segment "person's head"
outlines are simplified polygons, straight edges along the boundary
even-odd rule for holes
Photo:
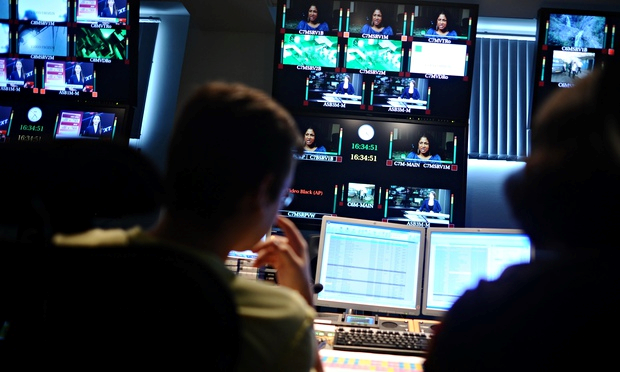
[[[308,128],[307,128],[304,134],[304,142],[307,147],[314,147],[314,145],[316,138],[316,132],[314,128],[310,127]]]
[[[22,70],[23,65],[21,60],[17,60],[15,64],[15,69],[19,71],[20,70]]]
[[[376,27],[380,27],[382,23],[383,19],[383,13],[380,8],[379,10],[378,8],[374,10],[371,17],[371,25]]]
[[[414,88],[415,86],[415,82],[414,80],[410,80],[409,85],[410,88]]]
[[[416,152],[420,155],[426,155],[424,156],[430,155],[430,147],[431,145],[429,137],[426,135],[422,135],[419,139],[417,145],[418,151]]]
[[[428,194],[428,198],[430,199],[434,199],[436,195],[435,192],[436,191],[430,191]]]
[[[311,4],[309,7],[307,15],[307,21],[310,22],[316,22],[318,18],[318,8],[315,4]]]
[[[94,115],[92,119],[92,124],[95,129],[97,132],[101,130],[101,120],[100,115]]]
[[[348,74],[344,74],[343,77],[343,81],[346,82],[350,82],[350,76]]]
[[[74,67],[74,71],[76,75],[80,75],[82,70],[82,69],[80,64],[76,64]]]
[[[614,213],[620,209],[620,135],[620,93],[617,88],[620,83],[620,63],[607,61],[603,72],[597,68],[570,88],[556,90],[532,116],[532,151],[523,169],[509,177],[506,183],[506,193],[514,215],[538,248],[557,247],[561,249],[590,249],[616,239],[619,219]],[[575,227],[579,227],[580,232],[575,234]]]
[[[303,153],[302,137],[291,114],[266,93],[239,83],[209,82],[199,86],[180,110],[174,125],[170,139],[165,180],[168,197],[166,209],[171,218],[190,221],[201,226],[201,230],[216,231],[226,224],[237,222],[239,218],[247,218],[242,221],[253,226],[242,226],[264,234],[274,221],[282,196],[287,192],[295,168],[294,155]]]
[[[107,0],[108,6],[109,7],[111,8],[115,6],[115,0]]]
[[[446,11],[440,11],[438,14],[436,21],[436,30],[444,32],[449,31],[448,28],[448,23],[449,19],[448,15]]]

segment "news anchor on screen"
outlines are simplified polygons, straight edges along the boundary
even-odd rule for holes
[[[404,89],[401,95],[400,94],[400,98],[407,99],[413,99],[417,100],[422,99],[418,90],[415,86],[415,81],[411,80],[408,87]]]
[[[72,72],[67,81],[67,84],[74,85],[73,87],[68,87],[67,89],[72,91],[78,89],[76,88],[83,89],[84,89],[84,86],[85,82],[81,64],[77,63],[76,63],[73,68]]]
[[[434,191],[430,191],[428,195],[428,198],[426,199],[422,202],[418,211],[423,212],[441,213],[442,209],[440,203],[435,199],[435,195],[436,196]]]
[[[107,0],[107,4],[106,5],[102,10],[100,14],[101,17],[110,18],[114,18],[118,16],[118,10],[116,5],[115,0]]]
[[[340,94],[344,94],[353,95],[355,94],[355,90],[353,86],[350,82],[350,78],[349,75],[344,75],[344,77],[343,81],[339,83],[336,89],[335,93]]]
[[[91,122],[88,126],[84,131],[83,136],[96,137],[98,137],[102,135],[101,119],[100,115],[94,115],[92,118]]]

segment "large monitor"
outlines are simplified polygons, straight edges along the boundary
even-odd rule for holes
[[[424,279],[421,314],[426,316],[441,317],[448,311],[456,300],[467,290],[475,287],[480,280],[495,280],[509,266],[517,264],[530,262],[534,257],[534,248],[528,235],[518,229],[480,228],[454,228],[450,229],[430,228],[426,232],[426,245],[424,263]]]
[[[19,114],[35,107],[49,123],[55,123],[54,119],[59,109],[71,106],[85,112],[104,107],[127,110],[124,123],[117,121],[117,138],[128,137],[132,113],[137,103],[137,86],[139,26],[139,1],[127,0],[21,0],[7,3],[0,2],[0,101],[16,110],[12,123],[20,128],[19,139],[8,136],[6,140],[37,140],[40,136],[42,121],[31,121],[32,116]],[[54,128],[46,128],[42,131],[52,133]]]
[[[423,228],[413,226],[331,216],[324,216],[321,225],[317,260],[316,283],[324,287],[315,297],[315,305],[352,311],[368,311],[379,313],[410,315],[415,316],[420,314],[421,304],[422,263],[425,237]]]
[[[575,82],[589,74],[596,66],[603,67],[606,61],[612,58],[619,58],[614,51],[620,48],[620,12],[548,8],[540,8],[538,12],[537,31],[537,43],[534,80],[533,103],[532,109],[535,111],[553,91],[573,86]]]
[[[279,0],[277,5],[274,68],[273,95],[295,113],[326,114],[387,117],[437,122],[468,121],[469,110],[474,61],[478,15],[478,4],[431,1],[404,2],[399,0],[377,1],[330,1]]]
[[[313,145],[314,151],[307,150],[298,161],[294,180],[289,191],[294,197],[289,206],[279,212],[292,219],[301,229],[318,230],[323,216],[330,215],[412,225],[422,227],[440,226],[445,227],[464,226],[467,158],[466,149],[467,137],[466,126],[424,124],[366,118],[351,119],[336,117],[296,116],[299,130],[307,144]],[[432,196],[433,201],[430,209],[427,203]]]

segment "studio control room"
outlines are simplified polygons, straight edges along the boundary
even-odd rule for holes
[[[132,0],[0,0],[0,151],[3,197],[0,207],[0,358],[7,371],[54,368],[74,371],[118,368],[225,371],[544,371],[552,369],[599,371],[612,362],[614,342],[598,339],[606,332],[587,323],[597,316],[612,317],[618,282],[612,266],[618,257],[613,237],[616,182],[620,185],[618,88],[620,77],[620,6],[617,1],[365,0],[148,1]],[[591,335],[581,351],[576,335]],[[534,318],[546,322],[546,331],[532,325]]]

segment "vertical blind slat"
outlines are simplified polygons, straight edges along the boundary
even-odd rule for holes
[[[477,38],[476,61],[480,61],[475,65],[470,106],[469,141],[469,158],[497,160],[524,160],[529,154],[529,121],[532,92],[532,79],[535,42],[530,40],[522,40]]]

